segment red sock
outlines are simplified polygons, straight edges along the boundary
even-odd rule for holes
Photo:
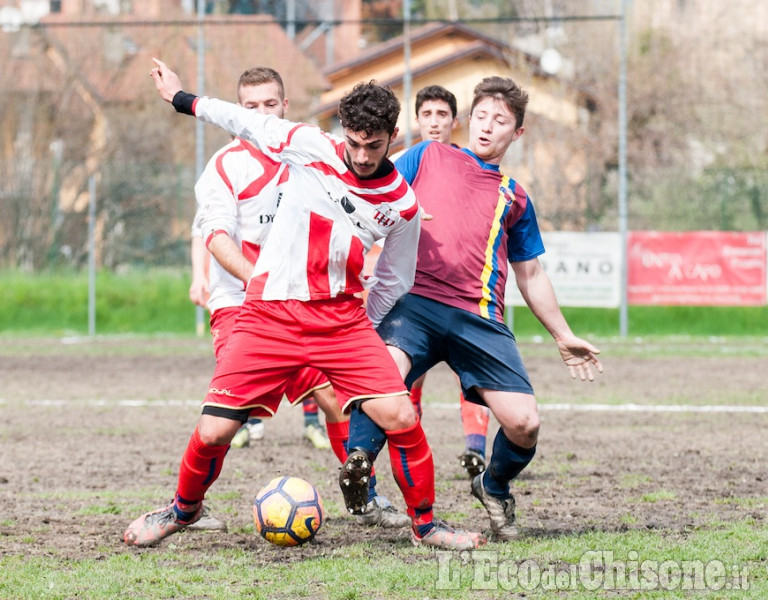
[[[229,445],[221,446],[207,446],[201,441],[197,427],[195,428],[182,459],[179,472],[177,494],[177,501],[184,505],[191,505],[201,501],[204,497],[207,490],[219,476],[223,463],[224,457],[229,449]]]
[[[462,394],[460,394],[460,404],[461,418],[465,437],[476,436],[486,437],[489,423],[489,408],[466,400]]]
[[[407,511],[416,526],[430,523],[433,519],[432,510],[435,494],[434,466],[431,449],[428,444],[423,430],[419,420],[415,425],[408,429],[386,432],[393,475],[403,495],[407,507]]]
[[[420,387],[412,387],[410,394],[410,398],[416,410],[416,412],[421,418],[422,412],[422,408],[421,404],[423,387],[419,386]]]
[[[303,400],[302,405],[303,411],[305,415],[318,415],[319,407],[317,402],[313,396],[309,396]]]
[[[330,422],[326,421],[326,427],[329,440],[333,451],[341,463],[344,463],[348,455],[347,448],[347,443],[349,436],[349,421],[337,422]]]

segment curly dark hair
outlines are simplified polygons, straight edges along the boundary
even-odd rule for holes
[[[338,116],[342,127],[357,133],[363,133],[368,137],[376,133],[383,131],[390,135],[394,133],[400,111],[400,102],[389,87],[379,85],[374,80],[367,83],[359,83],[353,89],[341,99],[338,111]]]

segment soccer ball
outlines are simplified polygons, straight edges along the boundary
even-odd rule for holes
[[[280,546],[296,546],[307,542],[314,538],[321,526],[324,519],[324,511],[322,501],[316,488],[310,483],[300,478],[284,476],[275,478],[259,491],[254,500],[253,509],[255,527],[262,537],[271,543]]]

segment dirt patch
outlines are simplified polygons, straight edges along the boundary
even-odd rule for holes
[[[37,340],[32,343],[8,342],[0,359],[0,505],[0,554],[57,555],[81,560],[127,551],[119,541],[126,524],[141,512],[172,497],[180,458],[195,422],[213,365],[208,343],[192,341],[105,341],[67,345],[51,340]],[[682,536],[694,528],[749,517],[762,524],[766,515],[750,506],[750,500],[768,497],[766,478],[768,416],[763,414],[580,410],[549,406],[545,403],[595,402],[678,403],[708,404],[726,394],[732,403],[768,396],[768,385],[761,375],[765,358],[606,358],[606,373],[592,385],[572,382],[555,355],[535,351],[527,361],[542,407],[542,427],[537,457],[515,485],[520,526],[524,535],[549,536],[592,530],[666,529]],[[268,426],[266,439],[250,448],[231,451],[209,498],[213,512],[229,521],[230,533],[186,532],[173,542],[203,554],[214,548],[247,546],[257,561],[298,560],[365,539],[384,544],[409,545],[407,534],[359,527],[345,513],[336,482],[338,464],[331,451],[319,452],[301,439],[302,411],[284,406]],[[436,511],[458,525],[479,530],[488,526],[485,513],[469,494],[469,483],[459,471],[457,457],[463,448],[455,381],[444,367],[427,376],[424,426],[435,456],[437,487]],[[259,487],[278,474],[299,475],[317,484],[330,517],[316,543],[288,554],[267,545],[253,533],[250,504]],[[377,466],[380,490],[402,507],[384,452]],[[142,343],[141,353],[129,348]]]

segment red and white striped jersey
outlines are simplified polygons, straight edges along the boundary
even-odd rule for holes
[[[272,115],[263,115],[231,103],[209,98],[198,98],[194,105],[195,116],[254,144],[269,157],[289,165],[287,180],[281,186],[281,199],[268,237],[262,248],[247,290],[247,296],[263,300],[294,300],[306,301],[333,298],[343,294],[353,294],[369,288],[367,310],[373,324],[377,325],[395,303],[413,284],[420,227],[419,210],[414,193],[402,177],[394,168],[381,178],[360,180],[344,163],[344,141],[315,127],[291,122]],[[372,278],[363,274],[364,256],[376,240],[387,239]]]
[[[286,165],[268,157],[247,141],[236,138],[218,151],[211,157],[195,186],[197,209],[191,233],[201,236],[207,245],[213,235],[225,232],[238,246],[243,254],[250,262],[255,263],[259,254],[260,246],[265,242],[279,202],[279,185],[286,175]],[[209,294],[208,307],[211,313],[220,308],[242,305],[245,298],[245,285],[241,280],[228,272],[211,256],[209,279]]]

